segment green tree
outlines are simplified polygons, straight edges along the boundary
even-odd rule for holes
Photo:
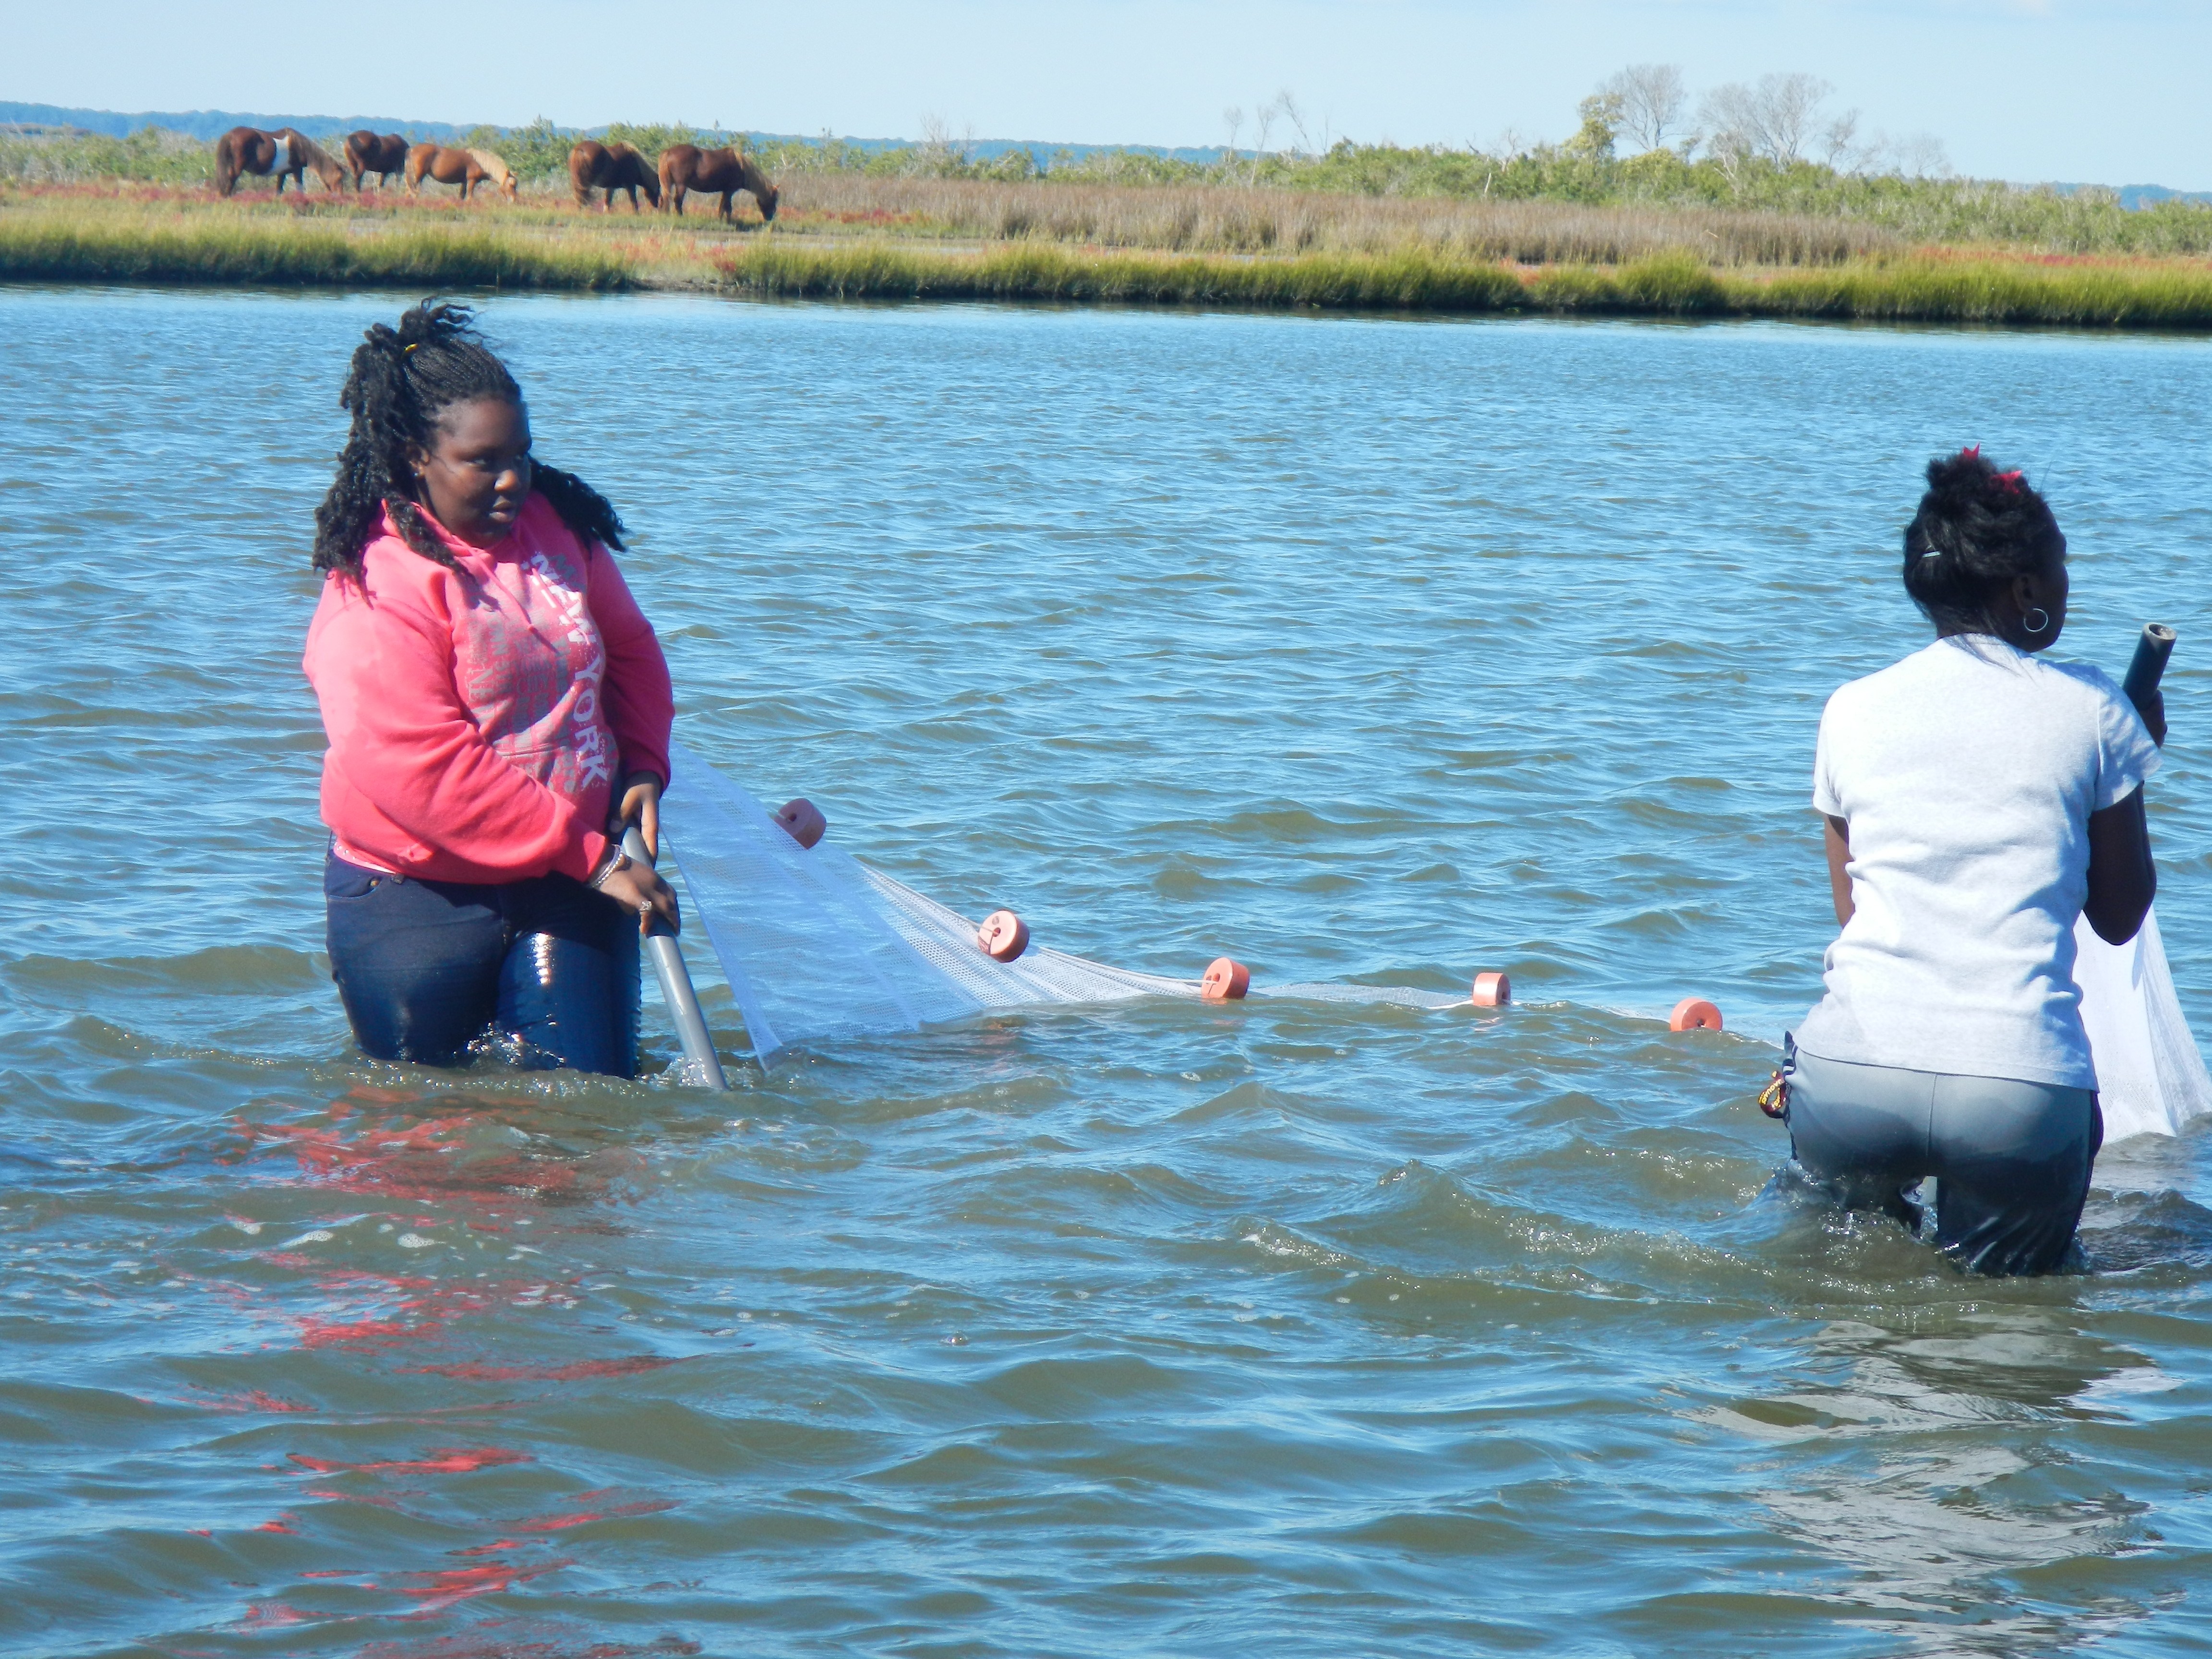
[[[1619,92],[1601,90],[1582,100],[1577,108],[1582,125],[1563,148],[1567,155],[1587,161],[1609,162],[1614,158],[1615,143],[1623,120],[1624,100]]]

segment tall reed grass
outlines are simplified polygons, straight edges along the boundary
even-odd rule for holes
[[[1791,318],[2140,328],[2212,328],[2212,268],[2142,264],[2055,265],[2002,259],[1897,258],[1821,270],[1719,271],[1678,252],[1614,265],[1559,265],[1523,272],[1503,265],[1413,252],[1376,255],[1319,253],[1262,259],[1135,252],[1095,252],[1016,245],[969,254],[886,243],[824,246],[776,240],[717,258],[720,285],[731,291],[769,295],[890,300],[1031,300],[1298,307],[1700,317]]]
[[[1220,257],[1086,252],[1045,245],[1006,246],[977,254],[944,253],[883,243],[816,247],[789,241],[768,241],[718,261],[726,286],[740,291],[798,297],[1044,300],[1048,301],[1486,311],[1510,307],[1522,295],[1522,283],[1504,266],[1403,252],[1387,255],[1313,254],[1264,261]]]
[[[1675,251],[1722,266],[1824,266],[1901,249],[1899,238],[1880,226],[1796,215],[1549,202],[1389,198],[1192,185],[1149,187],[1093,184],[1021,183],[818,173],[791,174],[783,185],[785,210],[800,230],[811,218],[903,221],[916,232],[989,241],[1043,241],[1182,252],[1425,254],[1524,264],[1625,264]]]

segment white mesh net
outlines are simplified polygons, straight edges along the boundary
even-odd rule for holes
[[[2094,1060],[2107,1141],[2142,1133],[2175,1134],[2190,1119],[2212,1109],[2212,1079],[2191,1036],[2171,979],[2154,909],[2135,938],[2121,946],[2108,945],[2093,932],[2085,916],[2077,924],[2075,980],[2082,993],[2081,1014]]]
[[[976,923],[853,858],[829,839],[803,849],[760,800],[680,746],[674,752],[677,782],[664,806],[663,823],[700,921],[742,1012],[756,1055],[768,1066],[787,1050],[844,1037],[912,1030],[994,1012],[1163,997],[1199,998],[1198,982],[1122,969],[1036,945],[1011,963],[994,961],[976,945]],[[1469,998],[1402,988],[1323,983],[1254,984],[1248,994],[1437,1009],[1468,1005]]]

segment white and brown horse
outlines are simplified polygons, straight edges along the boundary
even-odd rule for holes
[[[240,125],[223,134],[216,145],[216,183],[220,195],[230,196],[241,175],[276,176],[280,196],[288,178],[304,192],[304,171],[313,167],[327,191],[342,191],[346,180],[345,169],[311,139],[290,126],[271,132]]]
[[[764,222],[774,221],[777,210],[779,191],[750,157],[729,147],[708,151],[687,143],[671,146],[661,156],[659,166],[659,184],[672,211],[680,216],[688,191],[720,195],[720,217],[731,219],[733,198],[742,190],[753,194]]]
[[[365,128],[349,134],[343,144],[346,165],[352,173],[354,187],[358,192],[366,174],[374,171],[380,176],[380,188],[387,187],[391,176],[404,175],[410,147],[404,137],[398,134],[379,135]]]
[[[415,194],[422,180],[459,185],[463,201],[466,201],[477,185],[489,183],[500,188],[511,201],[516,198],[520,184],[501,157],[489,150],[447,148],[432,143],[416,145],[408,153],[404,178],[408,192]]]
[[[624,142],[606,145],[588,137],[577,143],[571,150],[568,164],[574,195],[579,207],[588,207],[594,187],[605,190],[605,209],[611,212],[613,196],[618,191],[627,191],[634,214],[639,211],[638,192],[641,191],[654,207],[661,205],[661,191],[654,170],[635,147]]]

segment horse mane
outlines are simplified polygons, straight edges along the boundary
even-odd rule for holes
[[[740,175],[763,210],[764,217],[772,218],[774,207],[780,195],[777,186],[750,154],[733,147]]]
[[[487,150],[471,149],[466,152],[496,181],[503,184],[511,173],[508,166],[496,153]]]
[[[279,130],[272,137],[289,140],[295,154],[304,156],[310,164],[320,171],[332,165],[331,157],[312,138],[289,126]]]

